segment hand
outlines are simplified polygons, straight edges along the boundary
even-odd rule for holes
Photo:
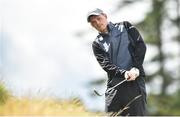
[[[132,81],[136,79],[139,75],[139,70],[138,69],[133,67],[130,71],[126,71],[124,75],[125,79],[127,79],[127,81]]]
[[[130,72],[133,73],[134,73],[135,77],[138,77],[139,75],[139,69],[138,69],[134,67],[132,68],[131,68]]]
[[[129,80],[130,78],[130,71],[126,71],[124,75],[125,79]]]

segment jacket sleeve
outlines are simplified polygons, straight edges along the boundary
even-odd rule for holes
[[[111,63],[109,59],[108,55],[100,46],[95,40],[92,45],[93,51],[94,54],[98,62],[103,69],[111,76],[124,77],[124,74],[126,70],[122,69],[121,69],[117,66],[116,65]]]
[[[135,53],[134,55],[138,64],[138,65],[142,65],[144,61],[146,50],[146,46],[144,42],[142,37],[137,29],[127,21],[124,22],[124,23],[128,30],[129,35],[130,37],[128,38],[131,38],[134,42],[134,49]]]

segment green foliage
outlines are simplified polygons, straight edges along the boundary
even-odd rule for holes
[[[7,100],[9,97],[9,92],[8,91],[2,83],[0,81],[0,104],[4,104]]]
[[[162,96],[156,95],[150,95],[148,98],[148,109],[149,115],[159,116],[157,115],[175,116],[180,115],[180,99],[179,101],[180,97],[180,91],[176,92],[175,94],[171,95]]]
[[[167,8],[166,5],[168,5],[170,1],[166,0],[151,0],[152,4],[151,8],[153,9],[148,13],[147,14],[144,20],[137,25],[141,30],[144,35],[144,40],[145,38],[146,43],[157,48],[157,54],[152,56],[154,56],[154,57],[150,59],[149,64],[154,62],[158,63],[158,70],[152,74],[148,74],[148,82],[150,82],[150,81],[158,76],[159,76],[164,79],[163,80],[161,87],[161,95],[166,95],[167,91],[166,93],[167,88],[172,82],[174,80],[174,76],[171,72],[170,74],[168,70],[165,66],[168,59],[171,59],[176,58],[174,57],[178,55],[168,54],[166,53],[164,48],[163,47],[165,44],[163,40],[164,40],[164,29],[168,29],[166,22],[168,21],[172,22],[169,19],[168,13],[169,13]],[[175,68],[173,69],[177,69],[179,68]],[[173,34],[168,34],[171,35]],[[171,25],[172,27],[172,24]]]

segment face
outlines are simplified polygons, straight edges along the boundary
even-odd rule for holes
[[[102,15],[95,16],[95,15],[90,17],[90,23],[92,26],[93,27],[97,30],[102,33],[104,33],[108,31],[107,28],[108,23],[107,18],[108,17],[104,14],[100,14]]]

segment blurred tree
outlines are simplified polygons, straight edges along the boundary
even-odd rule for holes
[[[174,38],[178,41],[179,45],[179,59],[178,60],[180,61],[180,0],[175,0],[177,7],[176,6],[176,11],[177,15],[176,18],[172,19],[172,21],[174,25],[177,29],[177,33],[178,31],[176,38]],[[180,72],[180,63],[179,64],[179,68],[177,74],[178,72],[178,77],[180,77],[180,73],[179,70]],[[180,78],[179,79],[178,83],[179,82],[180,85]],[[180,90],[180,86],[179,86],[178,90]]]
[[[150,114],[151,115],[155,116],[162,115],[171,116],[180,115],[180,103],[179,99],[180,95],[180,91],[177,91],[173,96],[169,95],[163,96],[154,95],[150,95],[148,98],[149,101],[148,106],[148,110]]]
[[[156,76],[161,76],[162,79],[163,77],[163,82],[161,88],[161,95],[165,95],[167,87],[171,84],[172,80],[172,76],[169,75],[168,71],[166,71],[165,66],[165,60],[166,60],[168,56],[165,56],[165,54],[163,48],[163,42],[162,27],[166,16],[165,3],[168,0],[152,0],[152,10],[151,12],[147,14],[146,18],[141,22],[139,24],[142,28],[143,26],[143,30],[142,30],[146,36],[145,35],[146,42],[150,44],[157,47],[157,55],[149,62],[155,62],[159,63],[159,69],[153,74],[150,75],[152,76],[148,79],[152,79],[158,77]]]

